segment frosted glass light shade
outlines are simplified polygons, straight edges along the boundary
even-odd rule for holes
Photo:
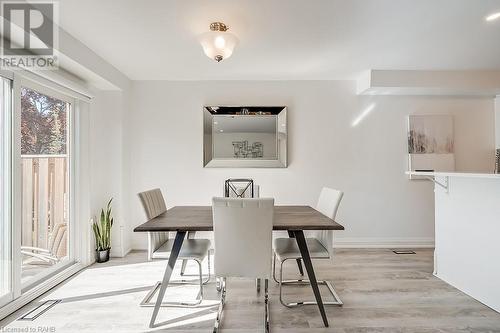
[[[226,31],[209,31],[200,35],[199,40],[203,48],[205,54],[210,58],[215,60],[219,62],[230,57],[232,54],[235,47],[239,42],[238,38],[234,35]]]

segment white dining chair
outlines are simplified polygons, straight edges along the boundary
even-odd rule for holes
[[[296,241],[294,238],[278,238],[274,240],[273,273],[273,278],[279,285],[279,295],[280,301],[284,306],[293,307],[300,305],[312,305],[318,303],[310,301],[285,302],[283,299],[283,285],[309,283],[309,281],[304,279],[283,280],[283,266],[286,261],[292,259],[296,260],[302,258],[301,254]],[[308,247],[311,259],[326,259],[333,260],[333,230],[319,230],[317,231],[306,231],[305,234],[307,247]],[[321,192],[318,202],[316,206],[316,210],[333,220],[335,219],[339,205],[343,197],[343,192],[336,190],[324,187]],[[325,284],[335,300],[328,302],[322,302],[326,305],[333,305],[342,306],[343,304],[330,281],[318,281],[318,284]],[[279,279],[276,278],[276,260],[280,261],[280,266]]]
[[[259,198],[259,186],[254,184],[253,179],[246,179],[240,178],[236,179],[227,179],[224,183],[223,194],[221,195],[225,197],[254,198]],[[187,262],[188,261],[183,259],[181,269],[181,276],[184,275]],[[194,239],[197,231],[188,231],[187,236],[188,239]],[[256,282],[257,289],[260,290],[260,282],[258,279]],[[217,278],[217,290],[221,289],[220,288],[220,282]]]
[[[210,278],[210,256],[209,251],[211,244],[210,240],[206,239],[186,239],[183,243],[177,259],[185,261],[190,260],[195,261],[198,265],[200,296],[198,300],[190,303],[184,302],[163,302],[161,306],[184,306],[189,307],[199,305],[203,300],[203,285],[209,282]],[[159,259],[168,259],[171,253],[174,241],[173,239],[169,239],[169,232],[148,232],[148,260]],[[150,220],[163,214],[167,211],[166,205],[161,190],[157,188],[139,193],[138,195],[143,206],[147,219]],[[161,286],[161,282],[159,280],[141,302],[140,306],[152,306],[156,305],[150,301]],[[202,262],[207,256],[208,264],[208,276],[203,281]],[[182,280],[180,281],[171,281],[170,284],[187,283],[190,281]]]
[[[253,179],[243,178],[230,178],[225,181],[223,191],[223,197],[236,198],[260,198],[260,187],[254,183]],[[260,279],[256,279],[256,286],[257,292],[260,292],[261,283]],[[217,289],[219,292],[221,285],[219,279],[216,279]]]
[[[221,279],[221,299],[213,332],[218,332],[221,325],[221,319],[226,297],[226,278],[233,277],[259,278],[264,279],[264,292],[265,314],[264,319],[265,331],[269,333],[269,308],[268,283],[271,273],[272,233],[274,210],[274,199],[270,198],[252,199],[230,198],[212,198],[215,251],[215,275]]]

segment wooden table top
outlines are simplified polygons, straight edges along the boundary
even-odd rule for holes
[[[185,231],[213,231],[212,210],[212,206],[175,206],[164,213],[136,227],[133,232]],[[308,206],[275,206],[275,213],[273,226],[273,230],[344,230],[343,226]]]

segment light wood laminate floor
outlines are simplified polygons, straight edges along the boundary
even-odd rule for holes
[[[500,332],[500,314],[452,287],[432,275],[433,261],[433,251],[429,249],[417,249],[415,255],[397,255],[388,249],[337,249],[334,265],[325,260],[314,261],[318,278],[332,280],[345,305],[341,307],[326,307],[331,327],[324,329],[317,307],[307,306],[291,309],[281,306],[278,297],[278,287],[274,282],[270,282],[271,318],[271,332],[343,332]],[[158,321],[164,324],[157,329],[148,329],[147,325],[153,308],[139,308],[140,302],[154,282],[161,279],[165,265],[164,261],[146,262],[146,252],[133,252],[123,259],[116,258],[105,264],[95,264],[0,322],[3,331],[16,332],[12,329],[47,327],[57,333],[78,332],[211,332],[219,298],[213,281],[205,287],[206,307],[197,309],[173,308],[161,308]],[[226,309],[223,320],[223,332],[262,332],[263,310],[263,299],[256,294],[253,280],[229,280]],[[36,305],[48,299],[62,299],[60,303],[33,322],[15,320]],[[171,300],[197,297],[197,286],[176,285],[168,288],[167,295]],[[300,287],[292,286],[285,289],[288,298],[313,299],[309,286]],[[286,276],[291,277],[298,275],[295,263],[290,261],[285,269]],[[190,263],[187,273],[195,273],[196,266]],[[178,277],[179,263],[174,272],[174,278]],[[323,296],[328,292],[322,289]]]

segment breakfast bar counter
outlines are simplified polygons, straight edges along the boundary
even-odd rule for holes
[[[425,172],[410,172],[411,176],[425,177],[435,182],[435,234],[434,275],[500,313],[500,174]]]

